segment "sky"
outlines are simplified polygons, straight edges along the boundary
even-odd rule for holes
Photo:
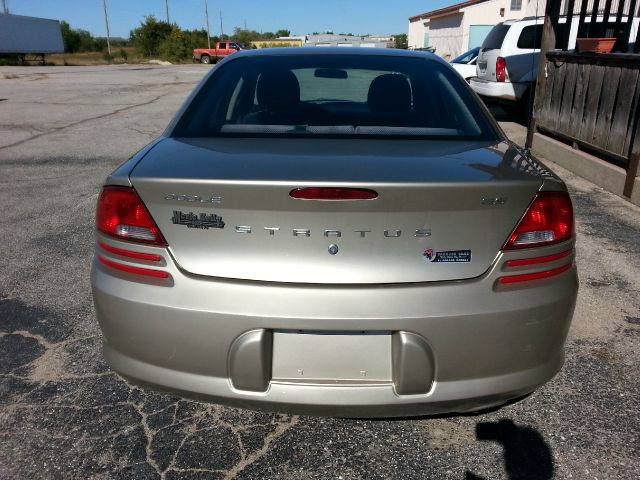
[[[220,30],[219,12],[222,11],[224,33],[231,33],[236,26],[262,31],[275,31],[279,29],[289,29],[293,35],[329,31],[337,33],[372,34],[391,34],[406,33],[408,28],[408,17],[454,3],[458,0],[237,0],[208,0],[211,35],[218,35]],[[55,19],[67,21],[72,27],[87,30],[95,36],[106,36],[102,0],[6,0],[9,13]],[[128,37],[130,30],[138,26],[145,15],[153,15],[160,19],[165,19],[165,0],[107,0],[111,37]],[[204,0],[168,0],[170,21],[185,29],[205,28]]]

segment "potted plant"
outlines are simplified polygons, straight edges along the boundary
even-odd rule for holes
[[[578,52],[611,53],[617,39],[614,37],[608,37],[604,38],[576,38],[576,44]]]

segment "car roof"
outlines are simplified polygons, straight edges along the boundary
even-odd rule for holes
[[[513,19],[504,21],[503,24],[507,25],[526,24],[543,24],[544,22],[544,17],[526,17],[522,19]]]
[[[269,48],[248,50],[244,50],[234,53],[231,57],[235,58],[246,57],[273,56],[334,56],[347,55],[402,57],[423,58],[437,61],[447,64],[442,58],[430,52],[405,50],[401,49],[387,48],[338,47],[306,47],[281,48]]]

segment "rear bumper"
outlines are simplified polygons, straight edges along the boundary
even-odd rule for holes
[[[563,363],[563,349],[577,295],[576,266],[558,276],[513,287],[497,286],[496,279],[503,274],[504,254],[500,254],[491,270],[477,279],[427,284],[344,286],[297,285],[196,278],[178,270],[164,249],[167,257],[166,267],[172,281],[164,286],[135,282],[125,274],[117,274],[94,261],[92,283],[96,311],[104,336],[104,354],[112,368],[130,380],[194,397],[233,405],[272,410],[344,416],[395,416],[472,411],[495,406],[534,390],[555,375]],[[388,332],[393,339],[392,378],[387,381],[305,381],[304,377],[287,380],[271,378],[272,346],[270,342],[274,331],[337,332]],[[417,338],[419,346],[413,351],[396,338]],[[553,254],[571,246],[547,247],[542,254]],[[254,335],[251,341],[238,341],[245,335]],[[376,356],[376,352],[366,351],[361,357]],[[508,255],[523,257],[525,250]]]
[[[471,88],[480,96],[489,99],[514,102],[519,101],[531,84],[526,82],[522,83],[500,82],[489,81],[475,77],[470,80]]]
[[[562,351],[546,363],[528,370],[490,377],[437,383],[433,393],[426,395],[396,395],[392,385],[345,385],[302,385],[272,382],[266,392],[260,393],[235,390],[227,378],[193,374],[152,365],[124,355],[105,342],[103,352],[107,361],[115,371],[132,383],[198,400],[251,409],[313,415],[345,417],[392,417],[474,412],[502,405],[512,399],[528,394],[552,378],[561,369],[564,359]]]

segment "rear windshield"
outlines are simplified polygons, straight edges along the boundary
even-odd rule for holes
[[[175,137],[328,135],[333,136],[398,136],[459,138],[483,140],[495,140],[497,135],[477,100],[458,76],[450,67],[428,59],[404,57],[349,55],[302,55],[240,57],[219,66],[209,78],[182,115],[171,135]]]
[[[498,24],[491,30],[483,42],[481,46],[482,50],[501,49],[503,41],[510,27],[510,25]]]

